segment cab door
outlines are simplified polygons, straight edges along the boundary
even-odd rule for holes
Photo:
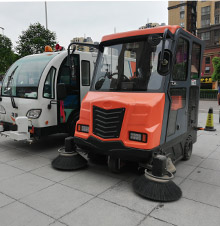
[[[168,120],[167,129],[166,142],[170,141],[185,134],[187,131],[188,105],[190,80],[189,69],[189,61],[190,41],[187,37],[181,35],[177,38],[174,58],[173,63],[174,61],[170,82],[168,92],[170,99],[170,107]],[[181,148],[176,147],[175,153],[177,159],[181,154]]]
[[[68,58],[66,57],[63,61],[59,69],[57,83],[58,84],[60,83],[65,84],[66,93],[67,95],[65,99],[60,101],[58,101],[57,110],[58,114],[58,124],[61,124],[66,123],[72,114],[73,111],[79,111],[80,103],[80,86],[79,84],[80,74],[79,55],[77,54],[73,54],[75,55],[71,55],[72,67],[71,69],[68,63]]]

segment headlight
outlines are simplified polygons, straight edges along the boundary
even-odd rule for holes
[[[2,114],[6,114],[5,108],[1,105],[0,106],[0,113]]]
[[[42,110],[40,109],[32,109],[28,111],[26,116],[31,119],[36,119],[40,117],[41,113]]]
[[[89,126],[88,125],[84,125],[78,124],[77,127],[77,131],[80,132],[89,133]]]
[[[146,143],[147,141],[147,134],[143,133],[133,132],[129,132],[129,139],[133,141],[136,141]]]

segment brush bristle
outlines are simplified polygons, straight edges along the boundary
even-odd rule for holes
[[[173,181],[169,181],[164,183],[162,182],[158,182],[154,180],[151,180],[145,177],[145,175],[143,175],[133,181],[133,188],[135,192],[141,196],[151,200],[156,201],[166,202],[175,201],[179,199],[182,195],[182,191],[181,190]]]
[[[83,168],[87,166],[87,160],[80,155],[81,154],[67,156],[61,154],[55,158],[52,162],[52,167],[56,169],[63,170],[75,170]]]

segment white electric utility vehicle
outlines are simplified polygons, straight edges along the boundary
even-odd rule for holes
[[[24,57],[18,60],[10,67],[5,76],[2,85],[0,100],[0,130],[1,134],[9,137],[15,140],[33,140],[33,138],[40,138],[50,134],[67,132],[73,136],[75,128],[75,124],[79,117],[80,103],[89,89],[97,55],[97,52],[84,52],[76,51],[72,54],[68,51],[61,51],[59,52],[46,52],[41,54],[37,54]]]

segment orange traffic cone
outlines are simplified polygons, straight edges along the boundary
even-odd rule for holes
[[[215,127],[214,129],[213,116],[213,108],[209,108],[207,119],[205,129],[203,130],[210,131],[216,131]]]

